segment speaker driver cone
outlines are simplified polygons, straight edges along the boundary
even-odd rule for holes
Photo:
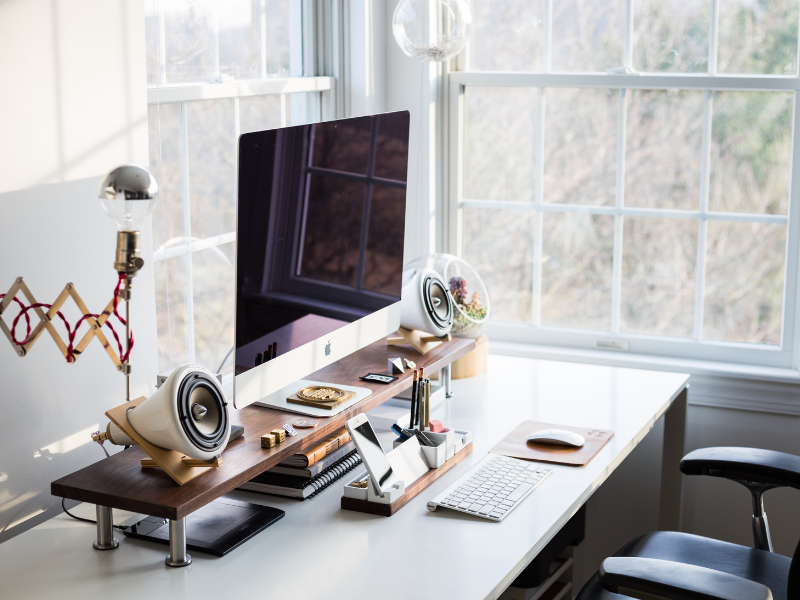
[[[179,386],[177,407],[179,419],[184,432],[194,445],[203,450],[213,452],[222,446],[226,440],[229,427],[227,405],[225,400],[214,381],[208,376],[201,372],[193,372],[185,377]]]

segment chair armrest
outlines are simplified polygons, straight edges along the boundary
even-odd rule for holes
[[[692,451],[681,460],[680,469],[686,475],[707,475],[742,481],[759,483],[774,487],[786,486],[800,489],[800,457],[780,452],[760,449],[735,447],[712,447]]]
[[[599,571],[599,577],[602,587],[610,592],[637,597],[641,594],[647,598],[669,600],[772,600],[773,596],[769,588],[761,584],[722,572],[702,567],[664,560],[632,557],[609,557],[603,561]]]

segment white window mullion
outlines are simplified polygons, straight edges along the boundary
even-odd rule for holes
[[[699,200],[700,212],[698,223],[697,259],[696,266],[696,291],[693,338],[697,341],[702,339],[704,311],[705,269],[706,265],[707,231],[710,172],[710,154],[713,108],[713,96],[711,91],[705,91],[704,106],[702,144],[700,194]]]
[[[532,324],[538,327],[541,323],[542,264],[543,246],[543,214],[540,209],[543,203],[543,183],[546,98],[545,88],[539,88],[538,93],[535,141],[535,188],[534,203],[535,207],[534,220],[532,295]]]
[[[612,324],[611,329],[613,333],[619,333],[620,327],[622,270],[623,235],[624,218],[621,212],[624,206],[625,178],[626,128],[627,104],[627,90],[620,88],[618,98],[618,127],[616,188],[615,205],[616,212],[614,226],[614,239],[612,271]]]
[[[719,0],[712,0],[711,6],[709,40],[709,54],[708,71],[709,75],[716,75],[718,71],[718,57],[719,35]]]
[[[267,52],[267,27],[266,4],[266,0],[258,0],[258,10],[260,34],[260,70],[261,78],[264,79],[267,77],[267,61],[268,57]]]
[[[782,321],[782,348],[793,351],[792,366],[796,369],[800,369],[800,320],[797,316],[800,278],[800,221],[795,213],[800,209],[800,155],[797,144],[800,140],[800,103],[795,93],[793,112],[793,124],[790,190],[788,215],[787,244],[785,259],[784,299]]]
[[[181,148],[182,192],[183,234],[188,244],[191,239],[191,216],[188,147],[188,107],[187,103],[181,103],[181,137],[182,141]],[[187,359],[189,363],[195,361],[195,338],[194,323],[193,290],[192,253],[188,252],[185,259],[186,294]]]
[[[543,44],[543,60],[542,71],[550,73],[552,66],[552,0],[545,0],[545,12],[543,22],[544,27]]]
[[[214,68],[214,74],[213,81],[217,82],[221,82],[220,54],[219,45],[219,25],[218,6],[215,2],[213,16],[213,38],[212,57]]]
[[[463,251],[462,242],[463,233],[460,224],[460,204],[463,198],[463,165],[465,126],[464,119],[464,86],[451,83],[449,94],[449,150],[448,154],[450,178],[448,188],[449,204],[444,211],[448,222],[447,233],[444,246],[447,252],[461,256]]]
[[[625,41],[624,46],[623,67],[633,70],[633,51],[634,21],[633,17],[634,5],[634,0],[626,0],[626,7],[625,28],[624,37]]]
[[[158,29],[159,40],[158,57],[159,79],[158,84],[162,86],[168,83],[166,72],[166,50],[165,13],[164,6],[165,2],[159,0],[158,4],[159,18],[159,31]]]

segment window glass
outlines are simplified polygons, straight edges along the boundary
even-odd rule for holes
[[[614,205],[616,193],[618,91],[611,89],[603,90],[585,89],[551,88],[546,93],[545,157],[544,162],[544,202],[559,203],[604,205]]]
[[[493,0],[489,2],[472,2],[473,25],[470,40],[470,68],[474,70],[531,71],[542,71],[544,0]]]
[[[510,201],[532,201],[534,197],[536,122],[537,90],[525,88],[490,88],[470,87],[466,92],[465,107],[466,119],[464,196],[468,198]]]
[[[234,110],[234,100],[213,100],[187,103],[188,151],[188,173],[191,210],[191,237],[203,239],[235,231],[236,195],[235,185],[236,171],[236,148]]]
[[[726,73],[778,74],[793,75],[797,72],[798,14],[799,0],[719,0],[719,33],[718,72]]]
[[[714,92],[713,97],[713,111],[711,145],[709,210],[720,211],[775,214],[787,214],[790,176],[793,94],[750,92]]]
[[[785,225],[708,221],[703,337],[708,339],[773,344],[778,345],[781,340],[786,229]]]
[[[498,321],[530,323],[532,318],[532,285],[533,263],[534,211],[524,211],[493,209],[467,208],[462,209],[464,239],[462,256],[481,276],[489,293],[493,318]]]
[[[611,329],[612,297],[612,277],[614,230],[614,216],[559,213],[545,213],[543,217],[542,297],[541,324],[604,330]]]
[[[694,220],[625,217],[624,222],[622,276],[622,293],[620,319],[622,331],[671,336],[689,337],[693,335],[696,279],[697,245],[698,225]]]
[[[625,2],[602,0],[560,0],[553,3],[552,46],[552,71],[603,71],[621,66],[624,38]]]
[[[711,3],[707,0],[635,0],[634,5],[634,68],[639,71],[660,72],[698,73],[708,72],[710,13]]]
[[[628,90],[625,177],[625,206],[698,210],[700,206],[704,92],[699,91],[659,90]]]

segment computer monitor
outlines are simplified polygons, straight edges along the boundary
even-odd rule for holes
[[[405,111],[243,134],[239,141],[235,333],[234,407],[241,408],[265,397],[391,333],[399,327],[405,225],[409,127],[409,113]]]

